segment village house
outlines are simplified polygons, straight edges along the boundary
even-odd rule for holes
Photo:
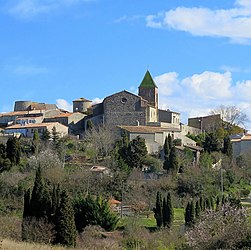
[[[21,135],[25,137],[32,138],[34,134],[34,133],[36,130],[41,138],[46,129],[47,130],[51,133],[53,129],[54,128],[55,128],[58,135],[60,137],[66,136],[68,133],[68,127],[57,122],[52,122],[54,123],[31,123],[23,125],[19,124],[11,125],[13,126],[8,126],[5,130],[5,134],[9,134],[12,135],[17,134]]]

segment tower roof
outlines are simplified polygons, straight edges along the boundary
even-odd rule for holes
[[[157,88],[157,86],[154,81],[149,71],[147,69],[147,71],[139,87],[148,88]]]

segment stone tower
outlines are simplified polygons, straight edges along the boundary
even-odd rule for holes
[[[153,79],[148,69],[139,87],[139,90],[138,95],[140,96],[149,102],[149,104],[158,109],[158,88]]]
[[[73,112],[77,112],[86,113],[89,107],[90,108],[92,105],[92,101],[88,100],[84,98],[80,98],[78,99],[73,101]]]

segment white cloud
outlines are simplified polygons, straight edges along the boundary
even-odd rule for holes
[[[159,89],[161,89],[161,94],[166,95],[166,96],[170,95],[175,91],[177,91],[179,87],[178,83],[178,74],[175,72],[171,72],[160,75],[154,78],[154,80],[156,83]]]
[[[62,99],[57,99],[56,102],[56,104],[58,108],[66,110],[72,112],[73,110],[73,105],[67,102],[66,100]]]
[[[103,99],[101,99],[97,97],[92,100],[92,104],[96,104],[104,102],[103,101]]]
[[[205,71],[201,74],[196,74],[191,77],[188,77],[183,80],[181,84],[187,89],[191,96],[199,96],[206,99],[228,98],[231,97],[231,84],[232,80],[230,71],[223,74],[219,73]]]
[[[249,39],[251,39],[251,5],[250,0],[238,0],[235,7],[231,9],[219,9],[213,10],[208,8],[196,7],[190,8],[182,7],[178,7],[174,9],[168,11],[163,14],[158,12],[156,15],[150,15],[146,17],[146,24],[148,27],[159,28],[171,28],[177,30],[188,32],[196,36],[202,36],[223,37],[230,38],[232,42],[236,42],[244,44],[248,44],[250,43]]]
[[[13,15],[17,16],[21,18],[31,18],[40,14],[45,14],[56,10],[60,8],[73,6],[74,5],[84,3],[95,1],[96,0],[16,0],[14,5],[11,5],[8,10],[9,13]]]
[[[242,100],[250,100],[251,98],[251,80],[246,80],[248,81],[237,82],[236,87],[236,93],[238,98]]]
[[[221,73],[205,71],[200,74],[196,74],[180,79],[179,78],[177,72],[172,72],[163,74],[154,78],[159,89],[159,107],[162,109],[170,109],[177,112],[180,112],[182,117],[182,121],[186,123],[188,117],[192,117],[208,115],[209,111],[221,105],[234,105],[240,108],[248,115],[251,121],[251,111],[249,112],[251,105],[249,101],[251,98],[251,80],[234,83],[230,72]]]

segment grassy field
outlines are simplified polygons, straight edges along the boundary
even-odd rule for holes
[[[135,221],[141,226],[148,228],[155,228],[156,226],[156,221],[153,213],[151,213],[147,216],[145,215],[141,215],[132,219]],[[174,226],[179,226],[183,224],[184,224],[184,209],[182,208],[175,208],[174,211]],[[131,217],[127,218],[126,216],[125,219],[124,217],[121,223],[121,226],[124,226],[127,222],[127,221],[131,219]]]

